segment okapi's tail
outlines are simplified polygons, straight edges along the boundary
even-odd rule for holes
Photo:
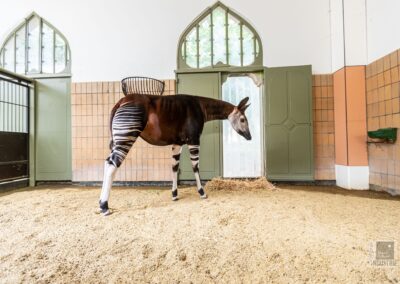
[[[112,150],[113,145],[113,141],[112,126],[113,118],[117,110],[120,106],[120,105],[119,101],[113,108],[110,115],[110,131],[111,137],[109,145],[110,150]]]

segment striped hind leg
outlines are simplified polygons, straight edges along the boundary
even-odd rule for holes
[[[172,188],[172,200],[174,201],[178,200],[178,192],[177,188],[178,174],[179,166],[180,156],[182,149],[183,148],[179,145],[173,145],[172,148],[172,173],[173,177]]]
[[[192,162],[192,168],[195,176],[197,187],[198,192],[200,196],[200,198],[205,199],[207,198],[207,196],[202,186],[199,173],[199,160],[200,146],[198,145],[188,145],[189,150],[190,154],[191,164]]]
[[[103,185],[99,201],[100,211],[104,216],[110,214],[108,203],[113,180],[117,170],[123,162],[132,146],[143,129],[145,124],[144,121],[144,113],[142,107],[130,106],[125,106],[118,109],[116,112],[112,122],[112,134],[113,140],[111,153],[105,162]]]

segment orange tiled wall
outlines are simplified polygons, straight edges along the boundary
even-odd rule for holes
[[[366,69],[367,85],[367,124],[368,130],[375,130],[379,128],[392,127],[400,128],[399,85],[399,76],[400,50],[398,50],[368,65]],[[372,188],[400,194],[400,144],[398,140],[395,144],[368,144],[368,150],[370,173],[370,184]]]
[[[329,75],[313,75],[313,108],[314,130],[314,152],[315,174],[315,180],[335,180],[335,154],[334,137],[335,133],[334,128],[334,113],[333,90],[333,77],[330,73]]]
[[[103,178],[103,171],[104,161],[109,153],[109,115],[111,110],[114,105],[123,95],[119,82],[91,82],[87,83],[72,83],[72,159],[73,181],[101,181]],[[116,181],[171,181],[171,152],[170,147],[159,147],[150,145],[139,138],[116,175]],[[165,95],[175,94],[175,80],[166,80]]]

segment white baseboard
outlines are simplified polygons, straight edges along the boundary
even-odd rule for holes
[[[351,166],[335,165],[336,182],[337,186],[348,189],[367,190],[369,189],[369,166]]]

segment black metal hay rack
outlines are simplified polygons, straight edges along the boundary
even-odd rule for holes
[[[152,95],[162,95],[164,91],[165,86],[164,82],[153,78],[134,76],[136,77],[129,77],[125,78],[121,81],[123,93],[126,95],[135,95],[139,94]]]

